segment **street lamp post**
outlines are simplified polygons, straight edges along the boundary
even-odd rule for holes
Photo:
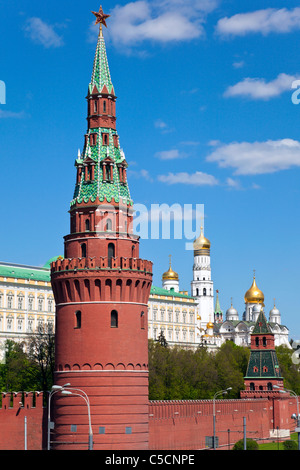
[[[227,389],[216,392],[213,398],[213,448],[215,451],[216,447],[216,421],[215,406],[215,402],[216,398],[218,395],[227,394],[230,389],[231,391],[232,387],[228,387]]]
[[[68,395],[79,396],[84,399],[87,405],[88,413],[89,426],[89,430],[88,449],[93,451],[93,436],[91,423],[91,419],[90,406],[89,399],[87,395],[83,390],[75,388],[69,387],[72,384],[68,383],[62,386],[57,385],[53,385],[50,394],[49,392],[48,407],[48,426],[47,445],[47,449],[50,450],[50,409],[51,399],[54,394],[59,392],[63,395]]]
[[[83,390],[75,388],[69,387],[65,388],[62,392],[62,394],[67,395],[79,396],[84,399],[86,403],[88,411],[89,429],[88,449],[93,451],[93,435],[91,423],[91,419],[90,406],[89,399],[87,395]]]
[[[50,392],[49,391],[48,402],[48,413],[47,432],[47,450],[50,450],[50,432],[51,416],[50,412],[51,400],[52,396],[56,393],[62,390],[67,386],[71,384],[69,383],[68,383],[63,386],[55,385],[53,385]]]
[[[292,418],[295,419],[296,425],[296,431],[298,434],[298,450],[300,450],[300,421],[299,408],[298,395],[292,390],[287,389],[285,388],[281,389],[279,386],[275,385],[272,387],[279,389],[279,392],[284,393],[289,393],[296,398],[297,411],[297,415],[295,414],[292,415]]]

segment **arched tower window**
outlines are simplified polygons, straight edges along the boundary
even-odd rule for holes
[[[144,329],[145,327],[145,315],[143,310],[141,313],[141,329]]]
[[[81,245],[81,256],[82,258],[86,258],[86,244],[84,243],[82,244]]]
[[[203,288],[203,296],[206,296],[206,288]]]
[[[267,342],[266,337],[263,337],[263,346],[267,346]]]
[[[255,339],[255,344],[258,348],[259,344],[259,339],[257,336]]]
[[[112,310],[111,313],[111,327],[114,328],[118,328],[118,312],[116,310]]]
[[[90,221],[91,220],[87,219],[85,221],[85,231],[90,231]]]
[[[105,230],[107,231],[111,231],[112,229],[112,223],[111,219],[107,219]]]
[[[111,267],[112,267],[112,258],[116,257],[115,256],[115,245],[113,243],[109,243],[108,246],[108,266]]]

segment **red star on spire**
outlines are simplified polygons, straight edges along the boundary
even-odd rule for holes
[[[95,24],[103,24],[106,28],[107,26],[105,19],[106,20],[111,15],[106,15],[103,13],[102,6],[100,6],[99,12],[96,12],[92,11],[92,13],[96,16],[96,20]]]

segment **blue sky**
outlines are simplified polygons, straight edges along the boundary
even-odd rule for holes
[[[241,318],[244,307],[243,295],[251,285],[254,268],[258,285],[264,293],[267,315],[272,306],[274,298],[293,339],[300,340],[299,305],[299,249],[300,105],[292,103],[292,83],[300,78],[299,54],[300,22],[300,2],[269,1],[267,6],[260,1],[214,0],[102,1],[103,11],[111,15],[104,32],[111,74],[117,97],[117,128],[129,167],[128,177],[133,201],[150,208],[152,204],[205,205],[205,234],[211,241],[212,275],[215,289],[219,289],[221,306],[225,314],[232,298]],[[69,232],[69,202],[72,198],[75,180],[74,161],[86,130],[86,94],[91,75],[97,35],[91,10],[98,11],[99,3],[78,1],[24,2],[13,0],[9,2],[0,1],[1,60],[0,79],[6,86],[6,101],[0,99],[1,215],[2,223],[0,260],[41,266],[52,256],[63,253],[63,236]],[[172,254],[172,266],[180,274],[180,288],[189,291],[192,278],[193,253],[185,249],[185,239],[155,240],[141,240],[141,256],[154,262],[154,284],[160,286],[162,273],[168,268],[168,255]]]

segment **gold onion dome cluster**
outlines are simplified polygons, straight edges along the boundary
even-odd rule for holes
[[[194,240],[193,245],[194,252],[199,252],[203,250],[205,250],[209,251],[211,246],[211,244],[209,240],[205,237],[203,231],[203,227],[201,227],[201,232],[199,237]]]
[[[244,297],[245,303],[259,303],[263,304],[264,302],[264,295],[262,291],[257,287],[256,283],[255,276],[253,278],[253,282],[250,288],[250,289],[247,290]]]

